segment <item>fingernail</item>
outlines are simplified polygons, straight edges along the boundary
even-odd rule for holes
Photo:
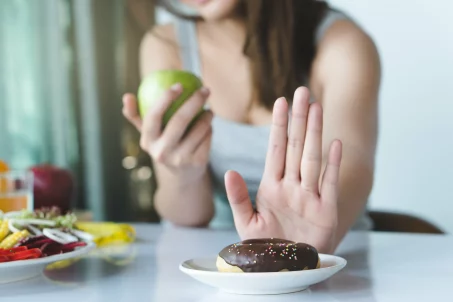
[[[172,85],[170,89],[174,91],[179,91],[181,87],[181,84],[179,83],[175,83],[177,84]]]
[[[286,101],[287,100],[283,97],[281,97],[277,99],[275,103],[275,106],[282,106]]]
[[[200,90],[201,94],[204,96],[210,95],[209,94],[210,92],[208,88],[204,87],[203,86]]]

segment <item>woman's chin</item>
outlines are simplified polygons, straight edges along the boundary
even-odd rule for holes
[[[207,21],[219,21],[231,17],[234,13],[238,4],[239,0],[186,0],[182,2],[184,2],[190,6],[195,9],[202,18]]]

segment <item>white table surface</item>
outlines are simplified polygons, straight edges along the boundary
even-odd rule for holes
[[[253,301],[388,301],[453,301],[453,236],[396,234],[380,233],[350,233],[335,254],[348,259],[347,267],[329,280],[300,293],[274,296],[243,296],[220,293],[217,289],[209,287],[180,272],[178,266],[180,262],[194,257],[214,256],[225,246],[238,240],[236,232],[170,228],[163,229],[157,225],[142,225],[136,225],[138,241],[121,252],[123,257],[108,257],[109,253],[101,253],[102,257],[90,255],[70,267],[55,271],[48,271],[38,278],[16,283],[0,285],[0,302],[42,302],[61,301],[68,302],[153,301],[160,302],[183,301],[203,302],[226,301],[244,302]],[[113,264],[114,259],[124,262],[123,265]]]

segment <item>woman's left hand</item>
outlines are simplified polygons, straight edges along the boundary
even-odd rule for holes
[[[225,176],[227,193],[232,209],[236,228],[242,240],[252,238],[267,238],[271,237],[291,240],[311,244],[323,253],[333,253],[335,246],[335,235],[337,224],[337,208],[340,164],[342,155],[342,143],[337,140],[333,141],[329,151],[326,168],[320,182],[320,176],[322,172],[322,130],[323,126],[321,105],[317,103],[309,104],[309,91],[302,87],[295,92],[291,114],[291,122],[288,124],[288,104],[284,98],[278,99],[274,105],[273,114],[273,119],[264,174],[256,198],[256,210],[253,209],[244,180],[237,172],[229,171]]]

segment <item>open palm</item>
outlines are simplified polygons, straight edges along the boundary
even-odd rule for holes
[[[337,140],[333,141],[330,147],[326,168],[320,181],[322,170],[322,109],[319,103],[309,104],[309,91],[302,87],[295,91],[292,108],[290,124],[288,118],[288,104],[284,98],[278,99],[274,105],[272,125],[264,173],[256,198],[256,210],[253,209],[245,182],[237,172],[229,171],[225,176],[225,181],[228,198],[232,208],[235,225],[241,239],[273,237],[303,242],[313,245],[321,252],[331,252],[337,223],[337,208],[339,169],[341,160],[342,147],[341,142]]]

